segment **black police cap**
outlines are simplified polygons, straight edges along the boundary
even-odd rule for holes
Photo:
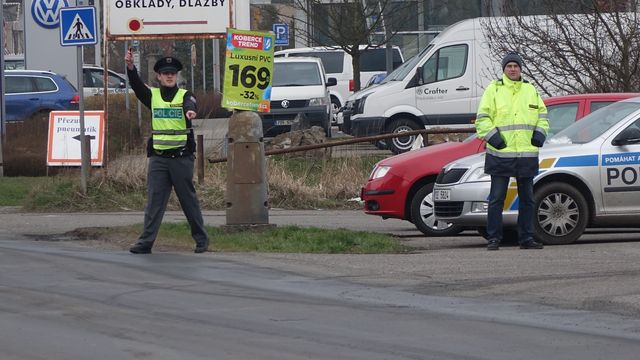
[[[177,59],[172,57],[165,57],[158,60],[154,66],[154,70],[156,73],[169,72],[176,72],[182,70],[182,66],[181,62]]]

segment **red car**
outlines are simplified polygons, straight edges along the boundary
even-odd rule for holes
[[[364,202],[365,213],[385,218],[396,218],[411,221],[423,234],[431,236],[444,236],[457,234],[464,229],[460,226],[434,220],[433,210],[432,187],[443,166],[450,162],[463,157],[484,151],[485,143],[474,135],[461,142],[449,142],[430,146],[387,158],[376,164],[367,183],[361,190],[361,198]],[[555,134],[580,118],[613,102],[633,97],[640,96],[640,93],[608,93],[606,94],[588,94],[554,97],[544,100],[548,110],[550,126],[550,134]]]

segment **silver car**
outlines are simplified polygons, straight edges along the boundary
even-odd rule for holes
[[[568,244],[576,241],[587,227],[640,227],[640,98],[634,98],[607,106],[583,118],[550,138],[539,153],[540,170],[534,181],[534,195],[536,210],[534,222],[535,239],[545,244]],[[436,219],[482,230],[486,223],[490,185],[490,176],[484,173],[484,154],[477,154],[453,162],[444,167],[436,181],[433,192]],[[516,183],[513,177],[508,189],[504,207],[503,222],[506,234],[517,225],[518,200]]]

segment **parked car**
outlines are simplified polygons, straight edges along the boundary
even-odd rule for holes
[[[333,107],[333,113],[338,114],[339,109],[346,104],[347,98],[353,93],[354,89],[352,57],[341,48],[331,47],[312,47],[308,48],[296,48],[278,51],[274,53],[274,57],[316,57],[321,59],[328,77],[335,77],[338,84],[330,89],[331,102]],[[366,45],[360,45],[360,76],[361,86],[363,89],[371,77],[381,72],[386,71],[386,48],[382,47],[366,48]],[[399,47],[392,46],[393,70],[405,62],[402,53]],[[332,121],[336,121],[335,116]]]
[[[449,142],[430,146],[391,157],[380,161],[374,168],[367,183],[361,190],[361,197],[364,202],[365,213],[386,218],[396,218],[410,221],[426,235],[433,236],[453,235],[463,230],[463,226],[434,218],[432,192],[437,175],[446,164],[462,157],[485,151],[485,142],[472,135],[462,142]],[[589,94],[553,97],[545,100],[550,120],[550,136],[568,126],[591,112],[617,101],[640,95],[636,93],[611,93],[609,94]]]
[[[6,54],[8,55],[4,55],[4,70],[23,70],[25,66],[24,61],[24,55],[22,54]]]
[[[559,132],[549,139],[539,153],[540,171],[534,179],[534,199],[535,203],[534,230],[534,239],[544,244],[566,244],[575,242],[583,233],[586,228],[609,227],[638,227],[640,220],[640,172],[638,166],[640,155],[640,98],[634,98],[612,104],[589,115]],[[476,154],[446,165],[438,176],[433,190],[435,215],[437,219],[460,226],[485,227],[491,179],[484,171],[484,154]],[[509,186],[504,206],[503,223],[505,230],[516,229],[518,209],[517,185],[514,180]]]
[[[94,65],[85,65],[83,67],[83,93],[85,97],[89,96],[100,95],[104,92],[104,70],[102,67]],[[108,70],[108,93],[126,93],[126,75],[115,72],[111,70]],[[23,70],[25,66],[23,54],[16,54],[12,55],[5,55],[5,70]],[[133,93],[133,91],[129,88],[129,92]]]
[[[7,121],[22,121],[32,116],[37,113],[47,113],[53,110],[74,110],[78,109],[79,96],[75,87],[64,77],[58,74],[47,71],[25,70],[8,70],[4,72],[5,86],[5,100]]]
[[[83,65],[83,93],[85,97],[102,95],[104,91],[104,68],[92,65]],[[127,92],[126,83],[126,76],[115,72],[111,70],[108,70],[108,85],[107,89],[108,93],[123,93]],[[130,88],[128,92],[133,92]]]
[[[295,120],[308,122],[309,126],[317,125],[324,129],[327,137],[331,137],[331,119],[333,115],[328,87],[336,85],[336,79],[331,77],[327,79],[321,60],[314,57],[293,57],[289,58],[275,58],[270,100],[270,111],[258,113],[262,119],[263,129],[263,136],[268,137],[290,131]]]

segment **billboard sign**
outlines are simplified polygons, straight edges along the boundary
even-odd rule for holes
[[[124,36],[175,34],[198,34],[225,33],[230,24],[232,2],[228,0],[106,0],[108,32],[109,36],[119,35]]]
[[[270,112],[270,105],[271,83],[273,71],[274,37],[272,33],[229,29],[227,36],[226,56],[224,74],[224,87],[222,107],[263,112]]]
[[[81,166],[80,120],[80,116],[79,111],[51,111],[49,119],[47,161],[47,166]],[[90,140],[91,160],[91,165],[100,167],[103,163],[104,135],[104,111],[84,111],[85,132],[85,136],[89,136]]]

